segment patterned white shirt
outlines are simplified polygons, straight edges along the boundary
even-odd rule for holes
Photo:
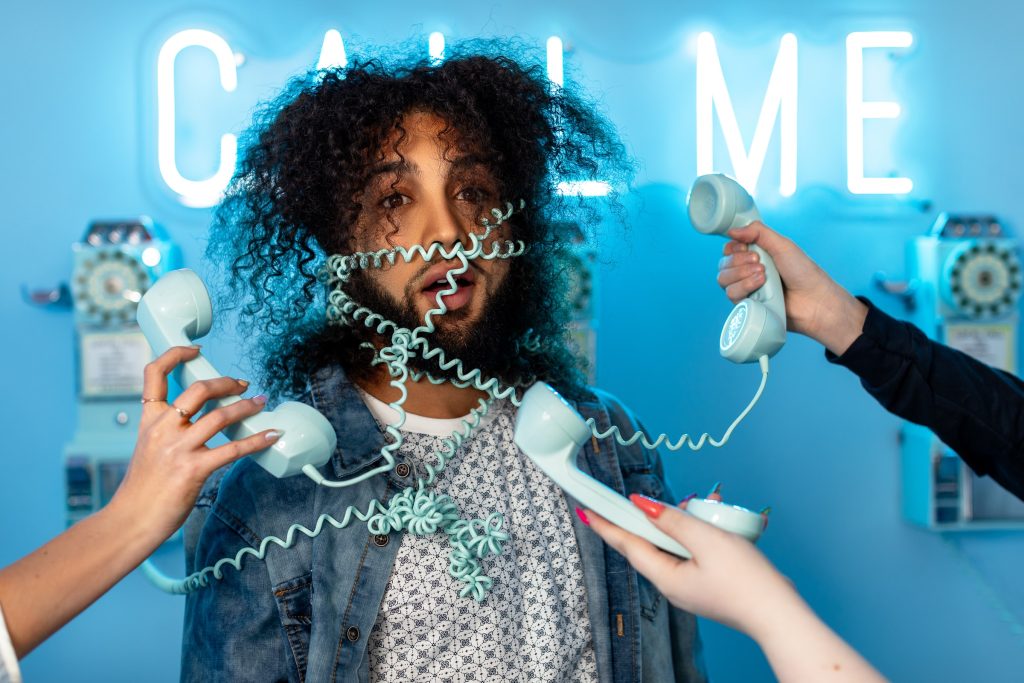
[[[597,683],[597,670],[579,552],[563,493],[513,443],[514,407],[505,401],[494,403],[472,438],[466,441],[435,482],[433,489],[452,497],[464,519],[485,518],[496,510],[504,515],[504,529],[511,537],[500,556],[481,559],[483,572],[494,580],[490,591],[483,603],[457,596],[464,584],[448,575],[450,544],[444,532],[426,537],[405,533],[369,642],[371,680],[380,682],[509,681]],[[398,457],[411,463],[431,463],[442,442],[459,424],[459,419],[447,420],[408,415],[403,430],[405,439]],[[380,424],[388,424],[393,414],[388,405],[364,394],[364,398]]]

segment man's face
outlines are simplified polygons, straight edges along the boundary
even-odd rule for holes
[[[359,251],[438,244],[447,251],[458,242],[468,247],[470,233],[482,234],[481,216],[494,221],[489,209],[503,207],[497,183],[488,167],[476,157],[460,151],[450,132],[444,139],[445,121],[430,113],[411,113],[402,120],[404,139],[397,136],[385,144],[385,154],[359,201],[364,206],[354,233],[354,248]],[[446,260],[438,255],[429,263],[417,257],[407,263],[399,257],[393,265],[356,272],[347,289],[355,300],[406,328],[421,324],[427,312],[438,307],[438,291],[451,288],[444,275],[462,264],[459,260]],[[471,259],[467,273],[457,276],[457,293],[442,298],[449,312],[433,318],[440,347],[466,361],[489,334],[480,327],[491,327],[502,314],[495,308],[506,298],[510,265],[507,259]],[[496,241],[509,239],[510,229],[507,222],[493,232],[485,244],[486,251]]]

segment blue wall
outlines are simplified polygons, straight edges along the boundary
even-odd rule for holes
[[[800,44],[799,190],[784,200],[770,189],[778,174],[778,141],[771,142],[762,185],[766,218],[796,239],[848,289],[867,294],[874,271],[901,272],[903,243],[929,226],[936,210],[991,210],[1012,226],[1024,226],[1019,200],[1022,90],[1002,76],[1024,68],[1017,32],[1024,10],[996,3],[821,0],[815,3],[735,2],[723,7],[644,0],[631,17],[587,3],[455,1],[438,5],[394,0],[384,12],[367,3],[118,1],[103,4],[39,2],[7,7],[0,28],[0,168],[6,264],[0,271],[0,300],[8,333],[3,345],[0,402],[6,435],[0,491],[1,564],[6,564],[60,531],[63,523],[61,449],[74,430],[71,316],[27,307],[20,299],[19,286],[50,286],[68,277],[71,246],[91,219],[151,214],[181,242],[188,265],[198,266],[210,212],[179,207],[155,172],[154,61],[159,42],[181,27],[211,27],[249,57],[232,96],[199,78],[181,106],[181,167],[188,175],[205,176],[216,163],[211,151],[221,130],[244,127],[251,106],[315,61],[325,29],[340,28],[351,58],[362,45],[388,44],[439,29],[451,40],[484,35],[521,35],[538,43],[556,33],[572,48],[566,62],[595,91],[643,166],[627,229],[603,233],[598,382],[631,404],[654,431],[721,431],[744,404],[757,383],[756,370],[731,366],[716,355],[716,334],[728,306],[713,281],[721,243],[688,230],[683,197],[696,172],[694,135],[695,37],[701,29],[714,32],[742,129],[749,141],[781,34],[795,32]],[[898,421],[877,407],[847,372],[826,365],[819,347],[794,337],[776,361],[764,400],[723,451],[667,455],[667,467],[676,493],[702,492],[719,479],[732,500],[776,509],[762,547],[829,623],[893,680],[1018,681],[1024,658],[1024,591],[1017,577],[1023,545],[1019,533],[994,533],[946,538],[906,525],[899,512]],[[176,680],[183,600],[158,594],[135,574],[23,662],[26,680]],[[911,30],[916,45],[893,60],[868,60],[869,97],[901,100],[900,123],[869,126],[869,169],[914,178],[912,199],[857,198],[845,193],[845,35],[854,30]],[[703,625],[708,665],[719,681],[771,680],[769,669],[751,640],[711,623]],[[237,342],[226,333],[208,347],[223,372],[235,366]],[[166,568],[180,571],[179,548],[170,547],[160,559]],[[181,66],[209,72],[213,63],[193,54]],[[897,306],[878,295],[879,303],[898,314]]]

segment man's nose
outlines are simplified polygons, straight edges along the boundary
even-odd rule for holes
[[[424,230],[423,240],[425,245],[438,243],[447,248],[459,243],[465,245],[468,235],[468,227],[464,223],[464,218],[446,201],[438,201],[432,208],[427,218],[427,223]]]

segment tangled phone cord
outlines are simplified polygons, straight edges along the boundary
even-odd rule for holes
[[[425,463],[425,476],[418,476],[415,484],[396,494],[384,505],[374,499],[365,513],[350,505],[340,522],[329,514],[320,515],[313,530],[299,524],[291,525],[283,539],[268,535],[257,548],[249,547],[181,580],[168,579],[148,559],[141,568],[159,588],[171,593],[184,594],[209,585],[211,578],[222,579],[224,565],[240,571],[243,559],[249,555],[263,561],[271,544],[287,549],[302,535],[313,539],[329,525],[340,530],[350,524],[353,517],[365,522],[371,534],[385,534],[400,530],[422,536],[444,531],[452,548],[449,554],[449,574],[464,585],[458,595],[483,602],[492,585],[492,579],[484,574],[480,561],[486,557],[499,555],[510,536],[503,528],[503,516],[495,511],[483,519],[463,520],[455,503],[449,496],[429,490],[462,444],[472,436],[495,400],[506,399],[516,406],[521,405],[516,386],[504,386],[495,378],[485,378],[479,369],[467,369],[460,359],[449,359],[426,338],[437,330],[433,319],[449,312],[443,299],[458,291],[457,277],[468,271],[470,259],[511,259],[525,254],[526,246],[522,241],[495,241],[488,251],[483,246],[490,234],[513,214],[513,204],[507,203],[505,212],[492,208],[495,223],[483,218],[484,234],[470,234],[468,248],[460,243],[446,250],[437,242],[426,248],[418,245],[329,257],[321,280],[331,288],[326,313],[329,324],[362,325],[390,338],[391,343],[374,352],[372,365],[384,364],[399,397],[389,404],[396,416],[384,429],[391,441],[381,448],[382,464],[356,477],[336,481],[327,479],[311,464],[301,470],[319,485],[335,488],[347,487],[393,469],[404,438],[401,430],[406,419],[407,382],[424,380],[436,385],[449,381],[459,387],[473,386],[487,394],[434,453],[435,463]],[[393,265],[399,257],[407,263],[418,257],[428,261],[437,256],[460,263],[444,275],[448,285],[435,295],[436,306],[425,314],[423,324],[410,331],[354,301],[343,289],[354,270]],[[722,447],[760,398],[767,380],[768,360],[765,355],[759,359],[763,379],[753,398],[718,441],[705,433],[695,442],[686,433],[674,442],[664,433],[652,440],[640,430],[625,439],[617,426],[601,432],[592,418],[585,421],[595,438],[612,438],[626,447],[638,443],[651,451],[662,445],[675,452],[685,445],[695,451],[707,444]],[[439,379],[408,367],[412,357],[435,361],[443,371],[453,370],[458,380]],[[543,342],[530,332],[519,343],[522,349],[538,350]]]
[[[515,258],[526,252],[524,242],[497,241],[486,251],[483,245],[492,232],[511,216],[515,207],[507,202],[505,212],[493,208],[494,224],[483,218],[484,235],[470,234],[468,248],[459,243],[447,250],[437,243],[425,248],[420,245],[330,256],[322,280],[333,288],[328,298],[327,319],[332,324],[362,324],[380,334],[390,334],[391,343],[375,352],[372,364],[384,364],[399,397],[389,404],[397,416],[384,429],[391,441],[381,449],[383,464],[355,477],[338,481],[326,479],[313,465],[306,465],[301,470],[319,485],[335,488],[350,486],[392,469],[404,440],[401,430],[406,420],[407,381],[418,381],[425,376],[433,385],[445,382],[422,372],[410,371],[409,361],[415,354],[425,359],[440,357],[443,370],[454,368],[461,379],[453,383],[459,386],[473,386],[488,393],[434,453],[435,462],[425,464],[425,476],[417,476],[416,487],[408,487],[391,498],[386,507],[374,499],[365,513],[350,505],[340,522],[328,513],[320,516],[313,530],[298,523],[289,528],[283,540],[273,535],[262,539],[258,549],[248,547],[181,580],[169,579],[147,559],[142,571],[160,588],[170,593],[185,594],[209,585],[211,578],[222,579],[224,565],[240,571],[243,559],[249,555],[263,561],[271,544],[289,549],[301,534],[314,539],[329,525],[337,529],[346,528],[354,516],[366,524],[371,534],[385,534],[401,529],[420,536],[444,531],[452,548],[449,554],[449,574],[464,585],[458,595],[483,602],[492,585],[492,579],[484,574],[479,560],[500,553],[510,534],[503,530],[503,516],[495,511],[485,519],[463,520],[452,498],[428,489],[460,447],[473,434],[494,400],[509,397],[517,404],[513,387],[503,387],[494,379],[485,380],[479,370],[467,371],[459,359],[446,360],[439,349],[432,348],[424,337],[435,332],[434,318],[449,311],[442,299],[458,291],[457,277],[469,270],[469,261],[478,258],[486,260]],[[439,255],[446,260],[459,260],[459,265],[446,273],[448,287],[436,293],[436,307],[427,312],[422,325],[410,331],[352,300],[343,289],[353,270],[394,264],[399,257],[407,263],[418,257],[428,261]]]

